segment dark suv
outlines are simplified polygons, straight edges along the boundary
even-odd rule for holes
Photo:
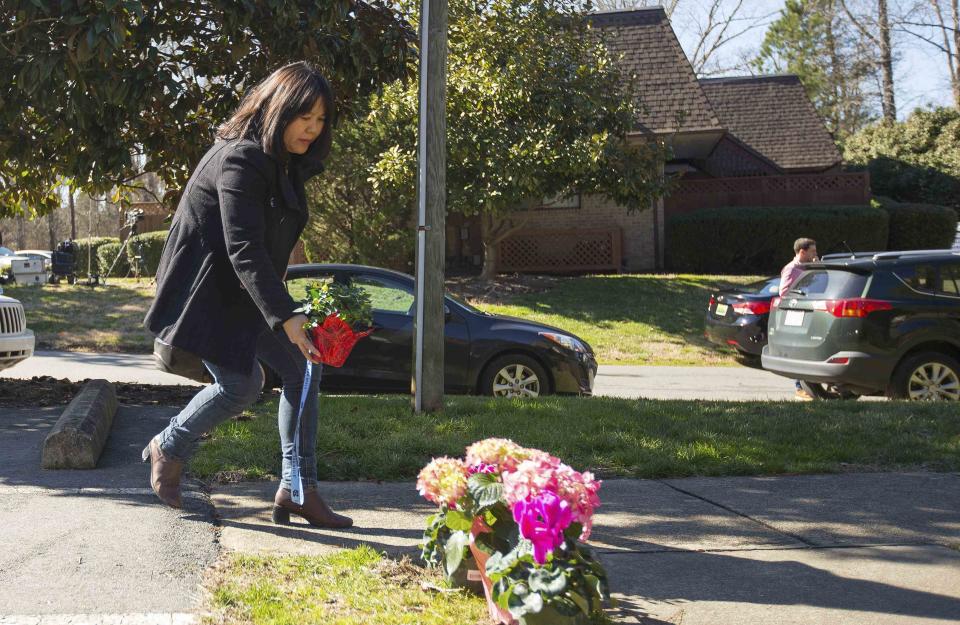
[[[864,253],[825,256],[820,262],[810,264],[788,293],[772,301],[768,344],[762,351],[762,368],[784,376],[802,380],[815,396],[823,398],[886,394],[890,398],[960,400],[960,251],[927,251]]]

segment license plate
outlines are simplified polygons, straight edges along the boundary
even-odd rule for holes
[[[800,310],[788,310],[785,315],[783,325],[788,326],[803,326],[804,311]]]
[[[717,304],[715,311],[716,315],[721,317],[725,316],[728,310],[728,305],[724,304]]]

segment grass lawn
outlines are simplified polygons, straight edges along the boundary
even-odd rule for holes
[[[433,456],[461,456],[467,444],[489,436],[508,437],[519,443],[549,451],[579,469],[591,469],[603,477],[653,478],[686,476],[752,475],[898,469],[960,470],[960,414],[952,405],[897,402],[720,402],[631,400],[611,398],[547,398],[529,401],[468,397],[449,397],[443,415],[412,415],[408,397],[326,396],[321,397],[321,431],[318,443],[319,477],[325,480],[379,479],[388,480],[412,479]],[[192,461],[191,470],[201,478],[258,479],[276,476],[280,468],[275,397],[255,406],[251,412],[216,429]]]
[[[231,554],[209,574],[205,584],[208,590],[206,623],[223,625],[242,624],[300,625],[304,623],[318,623],[342,625],[414,625],[480,624],[486,622],[486,607],[483,599],[460,592],[449,592],[438,571],[421,569],[407,560],[395,561],[383,557],[366,545],[323,557],[260,557]]]
[[[759,276],[721,276],[652,274],[596,276],[562,279],[548,292],[519,294],[500,304],[478,304],[479,308],[492,313],[514,316],[555,326],[578,335],[593,347],[601,364],[643,365],[700,365],[735,364],[732,350],[709,343],[703,336],[705,311],[711,288],[717,285],[744,284],[758,280]]]
[[[4,294],[20,300],[24,307],[28,327],[35,332],[38,349],[46,349],[101,352],[137,352],[148,353],[152,352],[153,338],[142,326],[142,321],[154,297],[154,288],[149,279],[138,280],[112,278],[107,286],[86,287],[80,284],[70,285],[64,281],[57,285],[3,285]]]

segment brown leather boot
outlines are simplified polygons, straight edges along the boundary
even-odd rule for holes
[[[281,488],[276,492],[272,514],[272,521],[277,524],[290,524],[290,512],[300,516],[309,522],[312,526],[324,528],[350,528],[353,524],[352,518],[334,513],[319,495],[315,487],[304,488],[304,502],[302,506],[293,502],[289,488]]]
[[[182,508],[180,489],[180,483],[183,466],[182,461],[166,456],[162,453],[156,438],[153,438],[143,452],[143,461],[149,460],[151,464],[151,475],[150,480],[153,490],[160,499],[169,506],[177,509]]]

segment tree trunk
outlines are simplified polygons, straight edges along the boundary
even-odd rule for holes
[[[68,189],[68,199],[70,215],[71,233],[70,239],[75,241],[77,237],[76,222],[76,215],[73,189]]]
[[[882,78],[882,109],[884,121],[892,123],[896,121],[897,114],[895,101],[892,51],[887,0],[878,0],[878,20],[880,43],[880,66]]]
[[[483,259],[483,264],[480,276],[480,280],[489,282],[495,278],[499,261],[498,254],[498,243],[493,226],[494,217],[487,215],[481,215],[481,235],[484,254]]]
[[[16,218],[17,234],[16,232],[17,244],[17,250],[27,248],[26,239],[26,223],[23,211]],[[21,205],[21,211],[26,209]]]
[[[49,242],[49,250],[55,250],[56,246],[56,211],[52,211],[47,215]]]

